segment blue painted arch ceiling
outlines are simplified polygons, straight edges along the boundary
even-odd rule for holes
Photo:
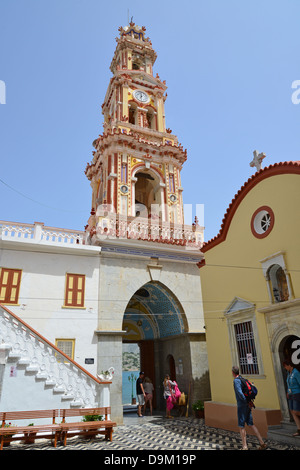
[[[181,305],[172,292],[163,285],[157,282],[149,282],[142,286],[132,297],[129,302],[125,311],[123,325],[131,325],[138,329],[140,335],[140,339],[145,339],[164,338],[180,334],[186,331],[183,316],[183,311]]]

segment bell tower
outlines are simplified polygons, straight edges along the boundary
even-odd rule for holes
[[[95,242],[95,236],[108,232],[119,237],[147,239],[149,236],[166,240],[175,239],[195,241],[199,243],[203,241],[203,229],[196,223],[188,230],[184,228],[184,220],[181,179],[181,169],[187,158],[187,153],[171,130],[166,127],[165,116],[166,82],[161,80],[157,73],[154,77],[153,68],[157,55],[149,38],[145,36],[146,29],[131,22],[128,26],[119,28],[119,35],[116,39],[117,44],[110,68],[112,74],[102,107],[104,117],[103,132],[93,143],[94,149],[92,163],[87,165],[85,173],[91,183],[92,191],[92,212],[86,228],[90,244]],[[151,220],[152,230],[148,228]]]

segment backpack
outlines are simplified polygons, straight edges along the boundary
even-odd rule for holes
[[[241,379],[242,390],[246,398],[247,402],[251,402],[256,398],[258,391],[254,384],[249,381],[241,376],[239,376],[240,381]]]

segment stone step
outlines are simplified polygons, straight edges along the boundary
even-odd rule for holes
[[[62,396],[61,398],[62,402],[64,400],[74,400],[74,395],[70,394],[66,394]]]
[[[41,380],[46,380],[48,378],[48,374],[45,372],[38,372],[36,376],[36,379]]]
[[[54,387],[56,385],[56,381],[54,380],[48,379],[47,381],[46,379],[45,385],[49,387],[53,387],[52,386]]]
[[[29,365],[27,368],[26,366],[26,371],[29,372],[38,372],[39,370],[39,366],[36,364],[33,364]]]
[[[31,363],[31,359],[28,357],[24,357],[22,358],[18,361],[18,365],[29,365]]]
[[[65,388],[62,386],[55,386],[53,390],[54,393],[65,393]]]
[[[294,423],[290,422],[283,422],[279,425],[273,426],[269,426],[267,436],[268,439],[273,440],[286,444],[292,445],[300,449],[300,437],[294,437],[293,435],[296,431],[296,427]]]
[[[22,355],[22,353],[20,352],[10,352],[8,356],[11,360],[12,359],[16,361],[19,361],[21,359]]]

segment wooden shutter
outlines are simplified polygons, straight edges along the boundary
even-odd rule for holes
[[[65,306],[72,307],[84,307],[85,280],[85,275],[71,274],[68,273],[66,279]]]
[[[20,286],[22,270],[2,268],[0,278],[0,302],[6,304],[18,304]]]

